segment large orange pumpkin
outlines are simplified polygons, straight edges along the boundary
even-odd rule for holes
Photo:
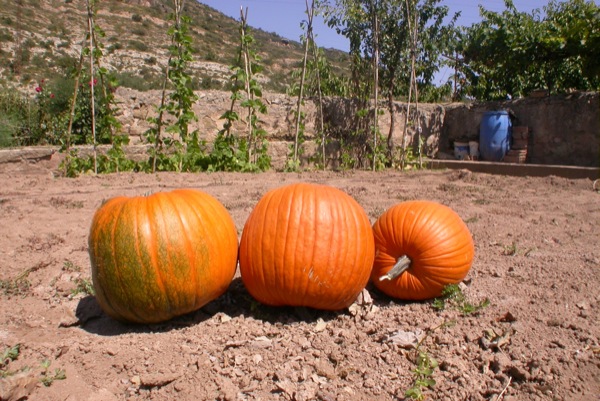
[[[245,225],[240,242],[240,273],[246,288],[253,297],[264,304],[275,306],[302,306],[326,310],[339,310],[351,305],[368,282],[374,257],[374,245],[372,229],[368,217],[360,205],[346,193],[333,187],[306,183],[301,183],[281,187],[265,194],[254,208]]]
[[[474,245],[469,229],[456,212],[444,205],[429,201],[409,201],[395,205],[382,214],[373,227],[375,241],[376,255],[371,277],[373,284],[387,295],[404,300],[423,300],[440,296],[444,287],[449,284],[456,284],[462,281],[470,270],[474,256]]]
[[[95,212],[89,236],[89,251],[91,262],[93,283],[98,303],[109,316],[119,320],[143,323],[160,322],[195,310],[224,293],[232,281],[237,265],[238,240],[235,225],[227,210],[213,197],[197,190],[182,189],[169,192],[131,198],[119,197],[108,200]]]

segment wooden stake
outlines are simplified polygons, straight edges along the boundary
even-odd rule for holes
[[[314,0],[312,2],[311,8],[309,9],[308,0],[305,0],[308,20],[305,38],[305,46],[303,60],[303,65],[301,75],[301,79],[298,98],[297,100],[295,134],[293,158],[294,163],[298,162],[299,133],[300,122],[301,118],[300,112],[303,96],[306,73],[307,66],[307,62],[310,38],[310,35],[312,31],[312,23],[314,8]]]
[[[375,5],[372,0],[371,4],[373,17],[373,28],[374,50],[373,64],[374,82],[374,116],[373,139],[373,148],[372,171],[376,170],[378,129],[378,116],[379,112],[378,103],[379,68],[378,70],[379,60],[379,22],[377,14],[377,0],[375,0]]]
[[[94,171],[95,175],[98,173],[97,160],[97,143],[96,139],[95,118],[95,108],[94,85],[94,37],[93,32],[94,26],[92,9],[90,4],[90,0],[86,0],[88,15],[89,46],[90,50],[90,81],[91,103],[91,113],[93,145]]]

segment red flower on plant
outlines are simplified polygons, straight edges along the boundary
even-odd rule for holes
[[[89,86],[96,86],[97,82],[97,78],[96,80],[95,78],[89,82]]]
[[[52,93],[48,96],[50,96],[50,98],[54,98],[56,96]]]
[[[35,91],[39,93],[42,91],[42,88],[43,87],[39,86],[35,88]]]

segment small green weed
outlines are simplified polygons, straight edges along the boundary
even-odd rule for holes
[[[0,280],[0,290],[6,295],[19,295],[26,296],[31,288],[31,283],[28,278],[30,273],[34,272],[48,266],[51,262],[43,261],[35,265],[26,269],[13,279],[8,279]],[[56,240],[58,244],[64,242],[62,238],[57,237],[50,240],[52,241]],[[37,237],[34,237],[29,241],[34,244],[38,241]],[[31,246],[34,247],[38,245],[33,245]]]
[[[70,292],[73,296],[81,294],[88,295],[94,295],[95,293],[92,281],[88,278],[78,278],[74,279],[74,281],[76,283],[76,287]]]
[[[474,216],[466,220],[465,221],[466,224],[475,223],[479,221],[479,216]]]
[[[466,316],[467,315],[477,314],[482,309],[490,305],[490,301],[487,298],[477,304],[473,304],[469,302],[459,286],[456,284],[450,284],[445,287],[442,292],[442,297],[435,299],[432,303],[433,308],[440,311],[445,309],[450,306],[456,309]]]
[[[21,346],[18,342],[17,344],[11,347],[6,348],[2,353],[0,357],[0,368],[4,368],[9,363],[12,361],[17,359],[20,353],[20,346]]]
[[[17,371],[12,371],[7,368],[10,363],[19,357],[20,353],[21,344],[17,344],[7,348],[0,354],[0,379],[8,377],[16,373],[31,370],[30,367],[26,366]],[[40,364],[41,372],[40,382],[46,387],[51,385],[56,380],[62,380],[66,379],[66,373],[64,369],[57,368],[52,372],[48,371],[52,362],[48,359],[44,359]]]
[[[416,367],[413,371],[415,378],[413,386],[405,391],[405,396],[410,399],[417,400],[423,400],[425,397],[424,390],[433,388],[437,382],[432,377],[434,372],[438,367],[438,363],[436,359],[432,357],[425,351],[419,351],[417,356]]]
[[[512,244],[504,246],[503,255],[508,256],[513,256],[517,255],[518,251],[518,248],[516,242],[513,241]]]
[[[48,387],[56,380],[66,380],[66,373],[64,369],[56,368],[53,372],[49,372],[49,368],[51,364],[51,360],[46,359],[41,362],[42,371],[40,380],[44,386]]]
[[[62,270],[68,272],[79,272],[81,271],[81,267],[68,260],[65,260],[63,264]]]
[[[50,205],[56,208],[77,209],[81,209],[84,205],[83,201],[77,201],[71,200],[61,197],[51,197],[49,200]]]
[[[20,353],[20,343],[13,346],[6,348],[0,355],[0,378],[4,378],[9,376],[14,373],[6,369],[9,363],[17,359]]]
[[[26,276],[24,277],[18,277],[14,279],[10,279],[0,280],[0,290],[6,295],[21,295],[25,296],[29,291],[31,287],[31,283]]]
[[[422,350],[422,346],[427,338],[434,332],[439,329],[449,327],[455,324],[454,320],[450,321],[445,321],[436,327],[429,329],[424,337],[420,340],[415,349],[416,357],[413,361],[416,365],[416,368],[412,370],[414,377],[413,385],[405,391],[405,397],[414,400],[421,400],[425,399],[424,390],[431,389],[435,386],[436,382],[433,378],[433,375],[439,364],[435,358],[429,355],[426,350]]]

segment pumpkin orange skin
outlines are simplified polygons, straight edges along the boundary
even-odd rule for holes
[[[373,227],[375,242],[376,255],[371,277],[373,284],[384,293],[395,298],[407,300],[424,300],[440,296],[445,285],[460,283],[469,272],[474,258],[474,244],[469,229],[457,213],[447,206],[432,201],[409,201],[395,205],[382,214]],[[404,254],[410,259],[410,266],[396,278],[386,279],[386,275]]]
[[[322,185],[299,183],[278,188],[265,194],[252,211],[244,227],[240,243],[240,271],[243,282],[251,295],[262,303],[273,306],[300,306],[326,310],[340,310],[352,304],[368,282],[374,257],[374,242],[371,224],[362,207],[351,197],[339,189]]]
[[[183,189],[146,196],[111,198],[95,212],[89,235],[89,253],[91,262],[93,283],[98,303],[106,314],[118,320],[139,323],[157,323],[196,310],[225,292],[232,280],[237,266],[238,238],[233,220],[222,204],[210,195],[193,189]]]

